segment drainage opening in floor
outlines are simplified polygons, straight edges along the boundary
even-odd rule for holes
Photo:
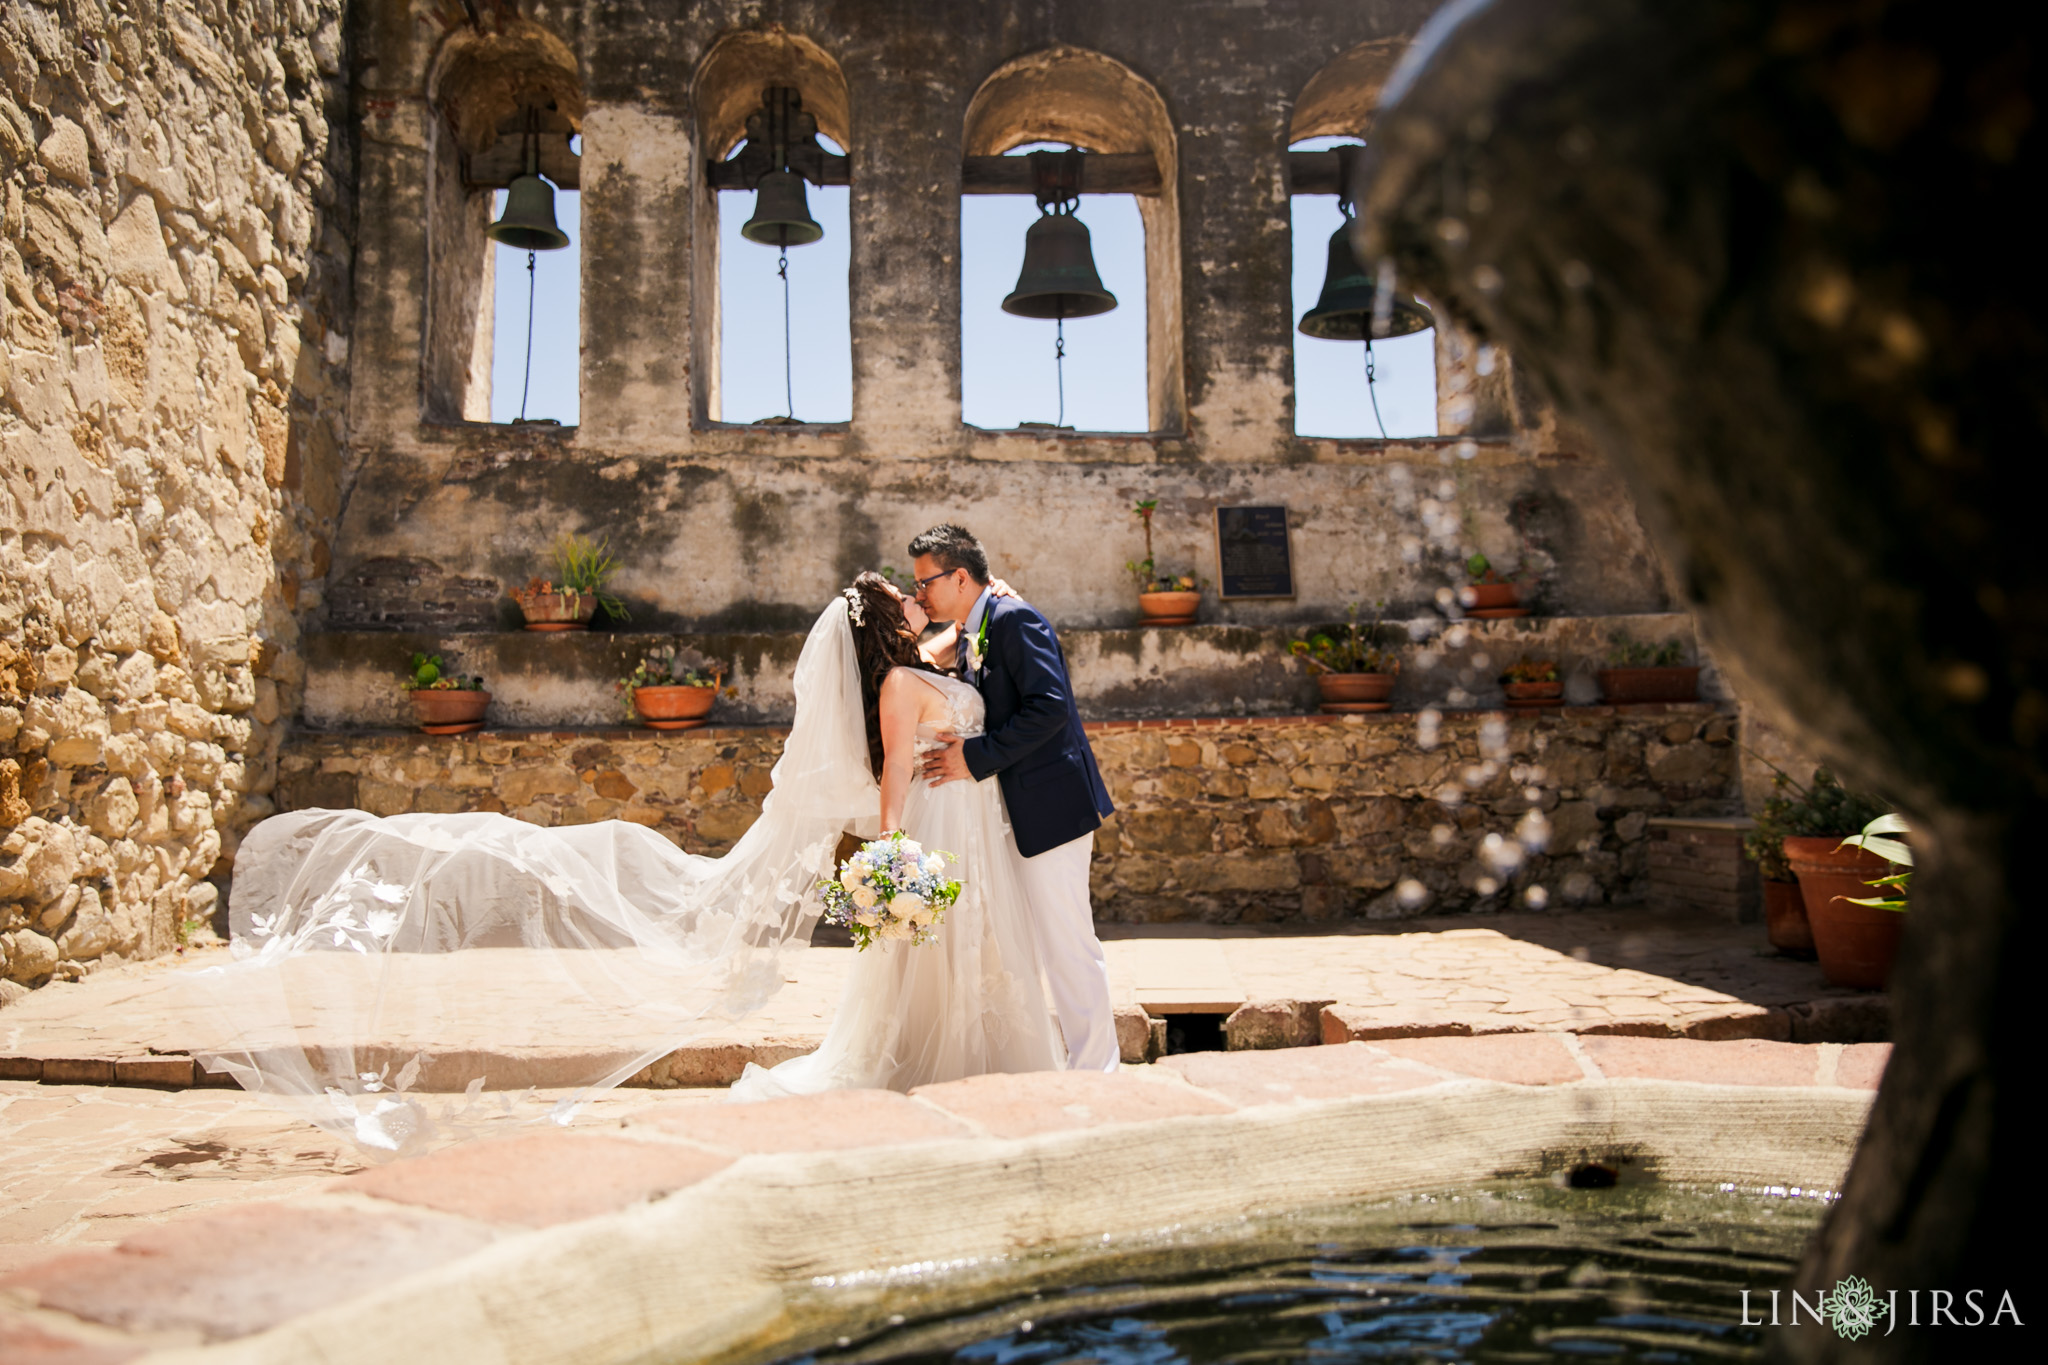
[[[1206,1013],[1167,1013],[1159,1016],[1166,1024],[1165,1054],[1171,1055],[1194,1052],[1222,1051],[1228,1048],[1224,1030],[1225,1014]]]

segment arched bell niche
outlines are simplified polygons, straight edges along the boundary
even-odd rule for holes
[[[775,389],[782,386],[780,293],[754,287],[775,277],[776,248],[736,239],[735,229],[755,206],[755,194],[713,184],[712,165],[728,161],[747,139],[749,118],[762,110],[765,93],[776,88],[796,90],[803,112],[815,120],[821,146],[849,153],[853,145],[849,91],[839,63],[814,40],[776,25],[727,33],[711,44],[691,83],[700,159],[693,178],[695,215],[692,292],[703,304],[695,310],[693,328],[694,418],[699,424],[758,420],[754,401],[743,411],[729,410],[740,393],[737,374],[728,386],[727,359],[772,364]],[[814,381],[808,411],[804,391],[804,369],[832,369],[826,385],[836,394],[841,370],[848,376],[847,411],[832,411],[821,419],[835,424],[850,416],[851,355],[847,316],[847,263],[851,226],[843,158],[835,156],[830,185],[805,184],[813,215],[828,223],[826,237],[818,243],[789,249],[794,345],[799,354],[793,406],[800,423],[818,421],[819,385]],[[741,329],[731,327],[728,293],[743,292],[753,308],[767,307],[775,315]]]
[[[428,274],[423,331],[422,409],[425,421],[492,421],[494,338],[499,319],[493,302],[501,255],[514,255],[486,236],[501,191],[525,169],[530,134],[540,174],[569,196],[581,191],[580,158],[577,148],[587,110],[576,56],[562,36],[532,20],[515,18],[490,28],[463,26],[440,45],[427,76]],[[574,301],[581,297],[573,233],[572,247],[547,263]],[[505,335],[524,347],[524,317]],[[569,345],[566,363],[574,368],[575,347]]]
[[[1147,423],[1153,432],[1178,433],[1184,425],[1185,400],[1177,143],[1166,105],[1156,88],[1126,65],[1100,52],[1058,44],[1008,61],[986,78],[969,102],[963,125],[963,155],[969,158],[993,157],[1035,143],[1065,143],[1095,154],[1150,156],[1154,170],[1134,192],[1144,236],[1145,371]],[[963,315],[975,303],[963,298]]]
[[[1365,349],[1361,342],[1316,339],[1291,326],[1295,433],[1308,438],[1371,439],[1433,436],[1462,429],[1442,410],[1438,368],[1444,347],[1460,353],[1472,350],[1467,340],[1446,338],[1441,322],[1438,328],[1373,343],[1374,384],[1367,385]],[[1364,143],[1386,83],[1408,45],[1408,39],[1375,39],[1357,45],[1332,58],[1305,83],[1296,99],[1288,127],[1292,256],[1290,308],[1295,324],[1317,302],[1328,278],[1331,236],[1344,220],[1337,209],[1336,152],[1340,146]],[[1300,174],[1313,157],[1317,175]]]

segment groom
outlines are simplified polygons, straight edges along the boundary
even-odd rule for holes
[[[1048,621],[1020,598],[993,595],[985,551],[973,535],[957,525],[938,525],[910,542],[919,601],[934,620],[958,622],[958,673],[981,691],[985,704],[985,733],[963,741],[946,735],[947,746],[928,755],[923,774],[931,783],[998,778],[1019,849],[1033,927],[1069,1052],[1068,1069],[1114,1071],[1119,1061],[1105,955],[1094,931],[1088,884],[1094,832],[1113,809],[1080,722],[1062,650]]]

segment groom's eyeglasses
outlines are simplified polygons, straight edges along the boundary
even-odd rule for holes
[[[945,571],[920,579],[914,579],[914,593],[922,593],[929,584],[943,578],[950,577],[958,569]]]

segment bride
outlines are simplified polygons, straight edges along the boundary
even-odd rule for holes
[[[1014,843],[998,784],[958,782],[932,787],[915,774],[915,757],[938,745],[937,735],[973,736],[982,732],[983,701],[975,687],[940,672],[918,654],[916,640],[925,623],[923,610],[877,574],[863,572],[846,594],[856,643],[870,765],[880,779],[881,832],[903,831],[927,850],[954,852],[963,894],[947,914],[936,942],[921,947],[902,940],[883,941],[857,955],[823,1045],[816,1051],[767,1070],[750,1063],[732,1091],[734,1099],[751,1100],[837,1088],[909,1089],[919,1084],[985,1073],[1059,1069],[1065,1052],[1045,1003]]]
[[[817,617],[795,667],[796,714],[757,823],[721,858],[684,854],[657,832],[623,821],[545,829],[496,814],[372,816],[362,811],[309,810],[271,817],[249,833],[237,856],[231,963],[182,976],[202,1038],[195,1057],[374,1153],[410,1152],[503,1120],[545,1116],[564,1123],[589,1094],[632,1078],[715,1020],[740,1020],[779,989],[819,915],[813,887],[834,872],[834,850],[849,829],[899,828],[927,848],[955,853],[962,892],[932,944],[887,941],[857,955],[823,1047],[768,1071],[751,1065],[733,1093],[747,1100],[840,1087],[900,1088],[991,1071],[1056,1069],[1063,1052],[1046,1001],[1003,801],[995,783],[924,784],[913,759],[939,733],[978,733],[983,711],[975,688],[936,671],[916,653],[924,613],[877,574],[864,573]]]

